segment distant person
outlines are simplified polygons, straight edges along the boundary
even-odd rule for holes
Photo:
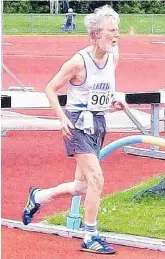
[[[74,17],[76,17],[76,13],[72,11],[74,10],[71,8],[69,8],[68,11],[69,12],[65,14],[65,23],[62,27],[63,30],[66,31],[75,31],[75,28]]]

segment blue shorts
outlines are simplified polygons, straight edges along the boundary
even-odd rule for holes
[[[93,117],[94,129],[95,133],[90,135],[79,129],[70,129],[73,138],[69,139],[66,137],[64,137],[64,142],[66,150],[67,156],[72,156],[75,154],[82,153],[92,153],[99,157],[100,151],[101,148],[105,137],[106,131],[106,123],[104,115],[99,115],[98,116],[96,112],[93,112]],[[70,120],[74,126],[77,121],[79,116],[81,112],[72,112],[66,111],[66,115]]]

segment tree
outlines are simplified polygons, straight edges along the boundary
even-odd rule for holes
[[[68,3],[69,5],[75,12],[80,13],[86,13],[93,12],[95,8],[102,6],[106,4],[111,5],[117,12],[122,13],[148,13],[159,14],[157,13],[164,14],[165,12],[165,1],[158,0],[152,1],[89,1],[79,0],[75,1],[65,0],[66,1],[58,0],[36,1],[32,1],[26,0],[28,1],[21,0],[23,1],[3,1],[4,5],[3,9],[4,13],[56,13],[63,12],[61,13],[67,12],[68,7]]]
[[[4,1],[3,4],[4,4],[3,9],[4,12],[7,13],[31,13],[32,9],[31,5],[29,1]]]

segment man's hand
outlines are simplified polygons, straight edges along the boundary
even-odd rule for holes
[[[121,100],[117,100],[119,101],[115,101],[113,105],[116,110],[125,110],[129,109],[129,106],[128,105],[125,101]]]
[[[74,129],[74,127],[70,120],[68,119],[66,115],[62,118],[61,119],[61,123],[62,129],[61,127],[61,132],[63,136],[68,138],[71,139],[72,135],[72,133],[71,133],[69,128]]]

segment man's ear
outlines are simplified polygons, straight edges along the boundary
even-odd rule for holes
[[[92,32],[92,38],[95,39],[99,39],[100,38],[100,34],[99,30],[96,30]]]

